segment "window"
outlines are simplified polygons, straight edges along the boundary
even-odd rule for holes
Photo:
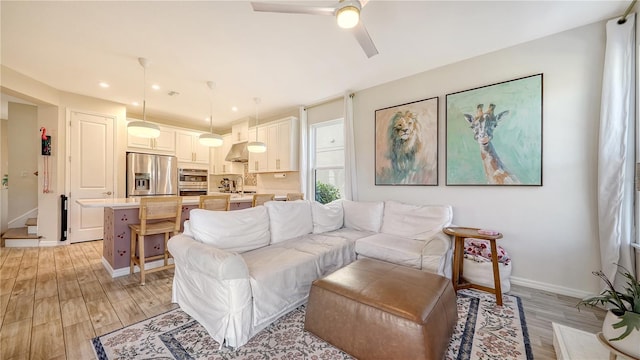
[[[345,161],[344,144],[344,123],[343,119],[339,119],[315,124],[311,125],[310,136],[310,163],[313,186],[311,186],[313,194],[309,197],[322,203],[326,203],[344,196],[345,184],[345,170],[344,165]]]

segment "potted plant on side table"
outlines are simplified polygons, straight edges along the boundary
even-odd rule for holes
[[[590,306],[594,307],[598,305],[605,306],[608,310],[603,323],[602,334],[610,346],[623,353],[627,354],[636,358],[640,358],[640,284],[635,276],[622,266],[618,265],[620,274],[626,279],[626,283],[622,291],[618,291],[602,271],[594,271],[593,274],[599,277],[606,283],[607,287],[600,295],[586,298],[579,302],[577,306]]]

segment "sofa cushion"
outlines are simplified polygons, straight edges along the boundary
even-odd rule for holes
[[[441,231],[443,227],[450,226],[452,219],[452,210],[451,206],[445,205],[418,205],[406,204],[394,201],[386,201],[384,207],[384,214],[382,218],[382,224],[380,232],[418,240],[426,240],[436,233]]]
[[[311,233],[313,230],[313,226],[310,201],[306,200],[298,200],[296,201],[273,201],[265,203],[264,205],[268,211],[271,235],[271,243],[276,243]]]
[[[379,232],[381,227],[384,207],[384,203],[380,201],[378,202],[360,202],[344,200],[342,202],[344,213],[344,226],[355,230],[366,231]]]
[[[204,243],[209,244],[221,249],[233,252],[243,252],[259,248],[268,245],[270,241],[269,220],[269,216],[265,207],[255,207],[246,209],[233,211],[215,211],[200,209],[194,209],[190,211],[190,230],[196,240]]]
[[[379,233],[357,240],[355,247],[356,253],[365,257],[377,259],[405,266],[421,269],[421,253],[425,243],[421,241],[416,240],[383,233]]]
[[[342,228],[344,220],[344,213],[342,205],[342,200],[337,200],[324,205],[318,202],[312,202],[311,206],[313,225],[313,233],[317,234],[335,230]]]

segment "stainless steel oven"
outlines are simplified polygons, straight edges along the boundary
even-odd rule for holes
[[[208,171],[205,169],[194,169],[180,168],[178,171],[178,180],[179,196],[193,196],[206,195],[208,191]]]

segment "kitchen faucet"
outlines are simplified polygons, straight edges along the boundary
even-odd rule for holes
[[[244,179],[242,175],[240,175],[236,177],[238,178],[236,179],[239,179],[241,184],[242,184],[241,190],[242,189],[240,192],[243,197],[244,195]]]

